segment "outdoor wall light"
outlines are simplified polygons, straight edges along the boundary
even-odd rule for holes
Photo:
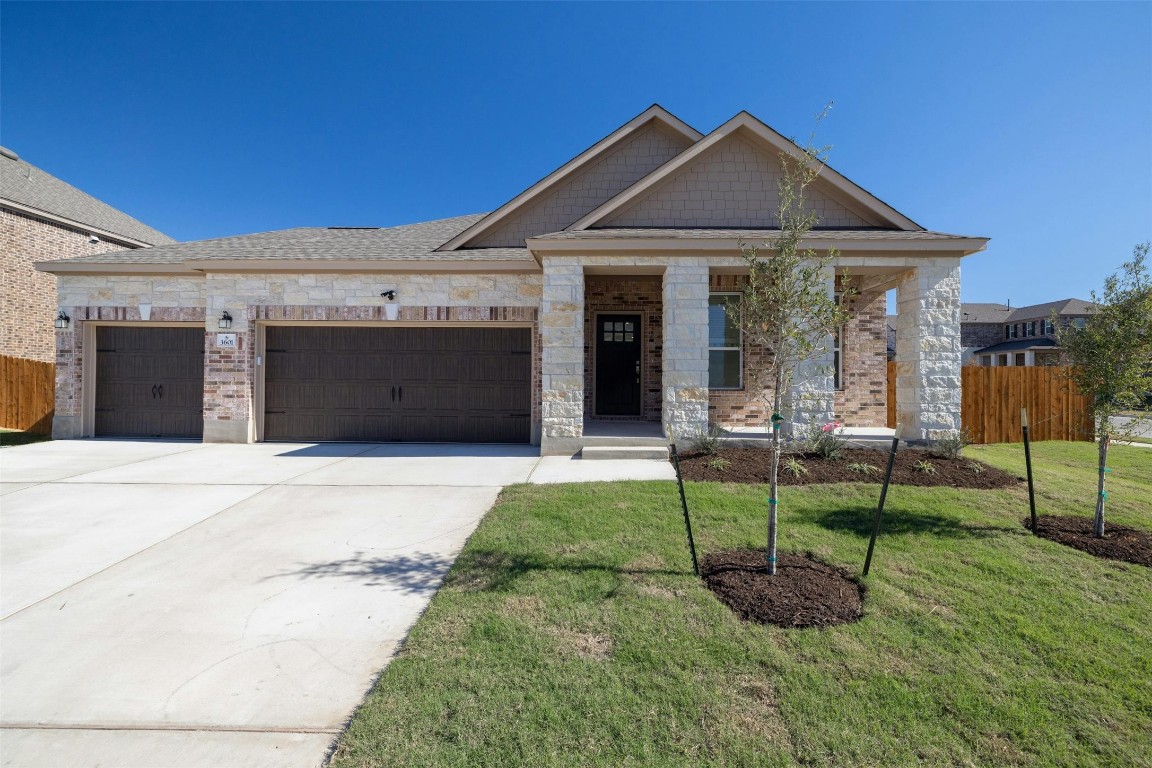
[[[70,323],[70,317],[62,310],[60,309],[54,323],[56,329],[67,329]]]
[[[390,300],[395,300],[396,296],[396,290],[388,290],[381,293],[381,297]]]
[[[229,329],[232,327],[233,319],[227,310],[225,310],[220,318],[218,322],[220,329]]]

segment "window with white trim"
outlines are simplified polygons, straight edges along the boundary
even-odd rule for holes
[[[740,389],[742,385],[742,332],[727,311],[728,303],[739,301],[740,293],[714,293],[709,296],[708,320],[709,368],[709,389]]]

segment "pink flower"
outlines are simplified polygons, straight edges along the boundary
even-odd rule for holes
[[[840,428],[842,425],[838,422],[831,422],[824,425],[821,429],[822,432],[828,432]]]

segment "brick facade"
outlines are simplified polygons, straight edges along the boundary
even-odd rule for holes
[[[0,270],[3,274],[2,293],[4,298],[0,302],[0,354],[48,362],[55,362],[54,318],[57,312],[57,279],[53,274],[35,271],[33,262],[72,258],[128,249],[124,246],[102,240],[92,244],[88,231],[69,228],[47,220],[0,208]]]
[[[856,294],[848,300],[847,307],[851,319],[844,329],[843,350],[843,386],[834,394],[834,417],[853,427],[883,427],[886,423],[886,298],[883,292]],[[709,422],[728,427],[764,427],[772,412],[754,386],[751,371],[763,362],[764,350],[745,341],[743,349],[744,386],[737,390],[709,390]],[[744,279],[735,275],[711,275],[710,290],[714,292],[739,291]]]
[[[596,313],[613,313],[636,314],[641,315],[640,328],[642,334],[641,365],[643,421],[661,421],[661,402],[663,323],[662,284],[659,276],[618,277],[614,276],[589,276],[585,278],[584,343],[585,414],[596,419],[594,382],[596,341],[594,332]]]
[[[966,348],[980,348],[999,343],[1005,340],[1004,327],[1004,322],[990,323],[983,323],[961,322],[961,347]]]

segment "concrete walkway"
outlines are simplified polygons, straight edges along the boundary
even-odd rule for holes
[[[319,766],[341,728],[440,584],[456,555],[505,484],[673,477],[667,462],[592,462],[540,456],[530,447],[306,444],[208,445],[187,442],[61,441],[4,449],[0,455],[0,766]]]

